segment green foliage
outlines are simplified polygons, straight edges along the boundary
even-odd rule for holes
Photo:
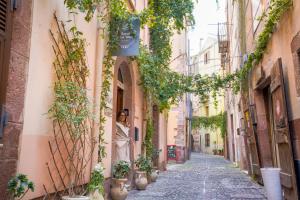
[[[192,15],[193,7],[193,0],[183,0],[185,1],[177,0],[173,1],[163,0],[151,0],[149,3],[149,9],[154,13],[151,21],[150,32],[150,50],[145,46],[141,45],[140,51],[140,55],[136,58],[138,63],[141,76],[141,81],[144,88],[153,99],[155,104],[159,105],[160,110],[168,109],[170,105],[176,103],[189,87],[190,79],[182,74],[176,73],[169,68],[170,59],[172,54],[171,43],[171,38],[175,30],[179,32],[185,29],[188,21],[192,26],[194,23],[194,19]]]
[[[80,10],[78,11],[85,13],[85,19],[86,21],[90,21],[94,15],[95,11],[97,7],[103,0],[64,0],[64,2],[68,9],[74,12],[76,12],[76,10]]]
[[[81,124],[90,116],[89,108],[88,110],[89,101],[86,94],[86,89],[73,82],[63,82],[61,83],[56,83],[54,87],[55,100],[51,107],[49,111],[50,117],[59,121],[71,124],[72,134],[75,137],[79,136],[83,132]],[[80,107],[84,109],[75,109]]]
[[[153,141],[152,141],[154,130],[153,123],[152,119],[148,118],[147,120],[146,127],[146,132],[145,139],[144,143],[146,151],[146,157],[147,159],[151,159],[153,151]]]
[[[226,112],[222,112],[217,115],[206,117],[193,117],[192,122],[192,129],[196,129],[201,128],[209,129],[213,130],[220,129],[222,138],[224,138],[226,133],[227,128],[226,130],[227,123],[226,118],[227,120],[227,116]]]
[[[33,192],[34,192],[34,185],[32,181],[29,181],[28,177],[27,179],[27,175],[21,174],[17,174],[16,176],[11,178],[8,183],[8,191],[13,198],[22,199],[29,190]]]
[[[139,155],[138,159],[135,160],[135,164],[137,168],[141,171],[144,171],[148,173],[148,174],[151,173],[152,169],[152,164],[150,160],[145,157],[141,155]]]
[[[70,130],[72,137],[79,137],[81,133],[85,132],[87,127],[83,125],[87,119],[91,116],[90,109],[90,104],[87,95],[86,86],[86,82],[89,72],[86,62],[85,51],[85,47],[86,43],[81,32],[77,30],[76,26],[73,26],[70,30],[71,37],[64,35],[64,40],[62,43],[64,46],[64,52],[60,49],[54,49],[56,56],[54,63],[53,63],[57,78],[57,80],[54,85],[54,100],[48,112],[50,118],[61,123],[65,123],[69,125]],[[57,48],[59,44],[55,41]]]
[[[129,173],[130,169],[130,164],[126,161],[121,160],[117,162],[113,167],[113,177],[117,179],[123,179],[127,177]]]
[[[91,175],[91,177],[90,181],[87,186],[88,192],[92,192],[91,193],[97,190],[103,195],[104,195],[104,187],[103,185],[105,180],[104,173],[104,168],[99,164],[97,164],[94,169]]]

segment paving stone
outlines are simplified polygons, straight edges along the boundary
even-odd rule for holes
[[[145,191],[140,191],[134,190],[130,191],[127,200],[266,200],[266,195],[263,187],[252,181],[251,178],[236,167],[230,162],[224,159],[223,157],[197,153],[193,153],[190,161],[183,164],[172,164],[168,166],[168,170],[165,172],[161,172],[157,182],[149,184]]]

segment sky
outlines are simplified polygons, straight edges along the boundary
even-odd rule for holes
[[[216,0],[193,0],[195,1],[194,6],[194,11],[195,23],[196,23],[193,29],[189,31],[190,47],[191,55],[194,55],[199,52],[200,48],[200,43],[204,43],[206,38],[209,37],[215,37],[216,39],[217,33],[217,25],[213,25],[218,23],[219,22],[221,23],[226,21],[225,14],[225,0],[218,0],[218,4]]]

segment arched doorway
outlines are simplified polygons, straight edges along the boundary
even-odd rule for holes
[[[127,118],[129,126],[130,148],[129,150],[130,154],[130,160],[133,167],[134,155],[134,126],[135,128],[134,121],[134,108],[133,104],[134,100],[134,89],[133,85],[134,81],[133,76],[134,78],[131,62],[125,57],[118,57],[116,63],[114,71],[113,86],[113,105],[112,138],[112,166],[116,161],[116,123],[118,119],[118,113],[122,110],[126,110],[128,115]]]

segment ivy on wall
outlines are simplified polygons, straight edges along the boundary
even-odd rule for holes
[[[193,130],[201,128],[213,130],[221,129],[220,130],[222,138],[224,138],[226,134],[227,118],[227,114],[226,112],[222,112],[217,115],[207,117],[203,117],[195,116],[192,118],[192,128]]]

